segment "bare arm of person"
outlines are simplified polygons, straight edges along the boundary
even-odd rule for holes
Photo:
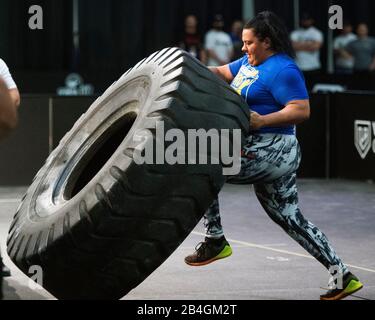
[[[310,51],[314,51],[318,50],[322,47],[323,43],[319,41],[310,41],[308,42],[307,43],[307,50]]]
[[[222,65],[224,66],[214,67],[208,67],[211,72],[212,72],[228,83],[231,83],[234,78],[230,70],[228,65]]]
[[[305,41],[303,42],[292,42],[293,48],[297,51],[314,51],[319,50],[322,46],[322,42],[316,41]]]
[[[205,49],[201,49],[200,52],[200,62],[201,60],[202,64],[207,65],[207,59],[208,61],[207,54],[207,53]]]
[[[310,107],[309,100],[294,100],[296,101],[291,101],[280,111],[265,115],[262,116],[255,112],[251,112],[250,126],[252,130],[258,130],[264,127],[275,127],[282,126],[295,125],[300,123],[310,118]]]
[[[342,58],[349,59],[354,57],[346,50],[344,49],[339,49],[339,52]]]
[[[304,42],[294,41],[292,41],[292,45],[294,49],[294,50],[299,51],[305,50],[304,49]]]
[[[224,61],[219,58],[214,50],[210,49],[207,49],[207,54],[208,58],[211,58],[215,60],[220,64],[223,65],[227,63],[229,61]]]
[[[17,109],[13,99],[4,81],[0,78],[0,139],[4,138],[10,131],[16,127],[18,120],[17,113]]]
[[[375,71],[375,54],[372,61],[372,63],[371,63],[369,68],[370,70],[371,71]]]
[[[20,96],[19,92],[17,88],[13,88],[15,89],[9,89],[9,93],[13,102],[14,106],[17,108],[19,107],[20,103]]]

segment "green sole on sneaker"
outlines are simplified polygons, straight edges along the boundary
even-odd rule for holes
[[[339,300],[343,299],[348,296],[353,294],[363,288],[363,284],[359,281],[353,280],[351,280],[349,284],[346,286],[344,290],[343,290],[335,296],[327,298],[323,297],[321,297],[321,300],[329,300],[327,301]]]
[[[215,257],[211,259],[205,261],[199,262],[188,262],[185,260],[186,263],[191,266],[202,266],[207,265],[217,260],[222,259],[228,257],[232,255],[232,250],[230,246],[228,245],[226,245],[220,253]]]

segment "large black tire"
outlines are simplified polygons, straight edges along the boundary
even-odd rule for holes
[[[131,138],[136,130],[154,127],[157,120],[164,120],[166,128],[195,129],[241,129],[244,138],[249,132],[249,113],[247,105],[230,87],[184,51],[176,48],[168,48],[155,53],[128,71],[98,98],[61,141],[58,147],[53,151],[27,191],[10,227],[7,244],[7,251],[13,262],[27,275],[31,265],[40,265],[43,271],[43,287],[56,297],[62,299],[117,299],[123,297],[162,264],[190,233],[224,184],[221,165],[138,165],[134,163],[133,154],[135,145]]]

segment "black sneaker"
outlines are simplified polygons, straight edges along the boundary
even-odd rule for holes
[[[343,276],[343,288],[341,289],[331,289],[325,294],[320,296],[320,300],[340,300],[362,289],[363,285],[356,276],[355,276],[351,273],[349,272]]]
[[[204,242],[198,244],[195,249],[195,253],[185,257],[185,263],[191,266],[201,266],[206,265],[215,261],[221,259],[228,257],[232,254],[232,249],[227,241],[223,235],[220,239],[211,239],[206,237]]]

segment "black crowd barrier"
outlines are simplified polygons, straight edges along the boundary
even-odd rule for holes
[[[302,150],[302,161],[298,173],[299,177],[320,178],[345,178],[367,180],[375,180],[375,94],[363,92],[349,92],[336,94],[311,94],[311,119],[297,127],[297,134]],[[29,185],[51,151],[55,148],[62,137],[73,125],[80,115],[86,111],[96,97],[65,97],[24,95],[19,111],[20,122],[18,127],[9,138],[0,144],[0,186]]]
[[[375,94],[355,93],[342,95],[332,95],[330,105],[332,106],[331,115],[331,127],[332,137],[330,146],[331,158],[331,176],[340,178],[361,179],[367,179],[375,181]]]
[[[302,148],[302,160],[299,172],[299,177],[326,178],[340,178],[375,181],[375,93],[356,91],[349,91],[344,93],[328,94],[311,94],[311,119],[297,127],[297,135]]]
[[[86,111],[96,97],[58,97],[25,95],[20,98],[22,102],[19,109],[19,123],[17,129],[12,133],[10,137],[0,143],[0,185],[4,186],[25,185],[29,185],[37,172],[43,165],[49,154],[57,145],[66,132],[71,128],[80,115]]]

